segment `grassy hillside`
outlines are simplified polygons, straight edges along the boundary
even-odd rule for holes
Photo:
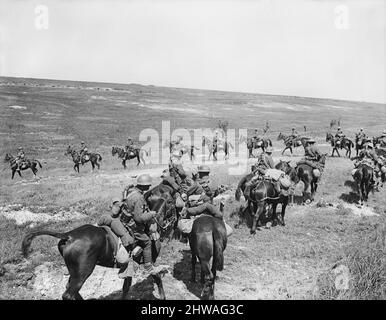
[[[214,127],[218,120],[228,120],[231,128],[262,128],[267,120],[271,125],[270,137],[278,151],[283,143],[275,140],[279,132],[287,132],[295,125],[300,132],[305,124],[309,134],[318,137],[319,142],[323,142],[331,120],[340,118],[344,132],[352,136],[362,125],[369,135],[380,134],[386,123],[386,106],[372,103],[211,91],[155,87],[151,86],[75,82],[27,79],[0,78],[0,150],[3,157],[6,152],[16,153],[17,145],[24,146],[27,154],[42,160],[43,168],[39,173],[40,180],[34,181],[31,172],[23,172],[24,180],[17,177],[12,182],[8,164],[2,164],[0,177],[0,298],[43,299],[59,298],[64,289],[66,278],[62,271],[63,263],[57,250],[55,238],[42,237],[33,243],[35,253],[29,261],[22,260],[19,249],[23,235],[32,228],[44,226],[57,230],[67,230],[85,223],[95,223],[99,216],[108,211],[111,198],[119,194],[134,174],[149,171],[155,177],[159,176],[160,168],[142,165],[136,169],[134,161],[125,172],[119,161],[111,156],[111,145],[123,145],[128,134],[137,138],[140,131],[146,128],[160,129],[162,119],[171,121],[172,129]],[[347,298],[351,299],[384,298],[385,217],[386,199],[384,190],[370,197],[369,208],[361,210],[352,205],[357,197],[351,181],[352,162],[346,158],[328,158],[325,172],[318,191],[316,202],[322,198],[334,206],[319,208],[315,205],[289,207],[286,216],[287,226],[264,229],[251,237],[246,223],[231,236],[225,254],[225,267],[216,285],[216,298],[231,299],[302,299],[309,298],[326,299]],[[163,278],[167,299],[197,299],[201,285],[189,283],[190,255],[187,245],[173,241],[163,247],[159,263],[168,264],[171,272]],[[93,173],[87,163],[77,175],[72,168],[72,161],[63,155],[68,144],[78,144],[85,139],[90,149],[99,151],[103,158],[101,171]],[[234,189],[240,177],[228,175],[228,165],[211,164],[213,179],[219,184],[229,185],[232,189],[226,196],[226,219],[232,225],[238,220],[233,214],[239,204],[233,198]],[[109,282],[116,278],[114,269],[111,278],[97,272],[103,280],[91,281],[90,297],[115,298],[117,288],[109,288]],[[338,291],[334,288],[334,264],[347,266],[350,271],[350,290]],[[133,287],[133,298],[154,298],[152,286],[146,281]],[[302,154],[300,147],[293,157],[281,157],[276,150],[273,157],[297,161]],[[329,145],[321,145],[322,151],[331,152]],[[366,215],[367,210],[378,215]],[[97,282],[99,290],[92,289]],[[39,282],[42,277],[47,281]]]

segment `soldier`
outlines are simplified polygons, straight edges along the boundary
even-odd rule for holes
[[[363,145],[365,141],[366,137],[366,135],[363,130],[363,128],[360,128],[359,132],[356,135],[356,140],[358,145]]]
[[[87,146],[86,146],[84,141],[82,141],[81,144],[80,155],[81,159],[83,159],[89,154]]]
[[[374,170],[373,176],[372,179],[373,183],[377,189],[381,184],[382,183],[381,178],[381,174],[380,170],[383,165],[383,161],[377,155],[374,149],[373,143],[367,141],[365,149],[361,150],[361,151],[358,157],[358,161],[355,163],[354,167],[357,168],[359,164],[364,163],[366,163],[371,166]]]
[[[136,185],[129,188],[127,193],[127,198],[122,201],[115,199],[113,205],[111,216],[103,216],[98,223],[98,225],[109,225],[114,232],[120,237],[123,245],[130,254],[136,241],[143,250],[144,270],[150,274],[154,274],[154,268],[152,260],[152,245],[150,236],[145,231],[147,224],[153,220],[156,215],[156,211],[150,211],[144,198],[144,194],[150,187],[152,182],[151,177],[147,174],[142,174],[137,179]],[[120,274],[121,279],[133,275],[129,272],[133,272],[130,265],[123,273]]]
[[[134,153],[136,147],[132,138],[132,137],[129,136],[127,140],[127,143],[125,147],[125,150],[128,155],[131,153]]]
[[[19,147],[18,149],[18,153],[16,157],[16,163],[18,167],[18,169],[16,170],[20,171],[22,165],[25,160],[25,155],[24,151],[22,147]]]
[[[275,169],[275,166],[274,161],[272,157],[273,148],[272,147],[268,147],[260,156],[256,167],[254,171],[254,176],[251,180],[246,183],[245,187],[244,194],[247,200],[249,199],[252,186],[254,186],[261,176],[264,176],[267,170],[270,169]],[[274,184],[275,186],[276,191],[280,192],[281,191],[280,186],[280,182],[278,181]]]
[[[210,172],[210,168],[206,165],[200,165],[197,170],[198,176],[193,186],[187,190],[187,197],[194,195],[201,195],[202,202],[206,202],[213,203],[213,198],[219,194],[219,190],[211,181],[209,176]]]
[[[305,148],[305,154],[304,159],[306,163],[307,163],[316,169],[318,169],[320,172],[315,171],[314,174],[317,175],[322,173],[324,168],[324,167],[320,162],[320,160],[322,156],[322,154],[317,146],[315,145],[316,141],[312,138],[310,138],[307,142],[307,144]]]
[[[293,139],[297,139],[299,135],[296,129],[293,127],[292,130],[291,135],[290,135]]]

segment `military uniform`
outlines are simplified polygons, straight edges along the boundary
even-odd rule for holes
[[[155,212],[150,211],[144,198],[143,191],[134,186],[129,193],[126,200],[122,203],[121,210],[116,214],[112,214],[112,219],[103,219],[98,223],[101,225],[110,225],[111,229],[119,236],[121,237],[122,244],[126,247],[133,246],[136,240],[143,249],[143,253],[144,263],[152,263],[151,240],[146,231],[148,222],[155,217]]]
[[[22,164],[25,160],[25,154],[23,149],[21,148],[20,147],[16,158],[16,163],[18,166],[19,171]]]
[[[355,168],[353,172],[354,174],[356,168],[361,164],[365,164],[371,167],[374,171],[372,179],[374,184],[380,184],[381,182],[381,168],[380,168],[383,164],[382,160],[380,158],[372,148],[366,148],[359,153],[358,160],[354,165]]]

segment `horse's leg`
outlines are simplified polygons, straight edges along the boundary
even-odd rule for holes
[[[258,207],[253,217],[253,221],[252,226],[250,233],[253,234],[257,233],[256,232],[257,224],[258,220],[259,222],[260,216],[263,212],[265,207],[265,201],[264,201],[260,203],[259,203]]]
[[[14,177],[16,170],[12,170],[12,175],[11,179],[14,179]]]
[[[126,165],[126,161],[124,158],[122,161],[122,164],[125,170],[127,168]]]
[[[272,216],[273,220],[272,218],[273,223],[279,224],[278,223],[278,218],[276,210],[277,208],[277,203],[275,202],[273,203],[272,204]]]
[[[124,281],[122,291],[122,300],[127,300],[129,291],[132,283],[132,277],[128,277],[124,279]]]
[[[152,275],[153,278],[157,285],[159,294],[161,300],[165,300],[166,299],[165,294],[161,277],[159,274],[154,274],[156,275]]]
[[[284,219],[286,207],[287,207],[289,199],[287,198],[289,197],[285,197],[281,205],[282,206],[281,209],[281,220],[280,222],[282,226],[285,226],[285,221]]]
[[[94,171],[95,167],[95,163],[92,161],[90,161],[92,167],[92,171]]]
[[[196,280],[196,269],[195,271],[196,263],[196,256],[192,251],[191,258],[191,282],[195,282]]]

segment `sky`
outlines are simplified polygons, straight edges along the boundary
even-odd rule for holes
[[[347,0],[343,1],[315,0],[245,0],[231,1],[209,0],[203,1],[181,0],[81,0],[0,0],[0,76],[8,76],[105,82],[150,84],[162,86],[207,89],[352,100],[386,103],[386,5],[384,0]]]

